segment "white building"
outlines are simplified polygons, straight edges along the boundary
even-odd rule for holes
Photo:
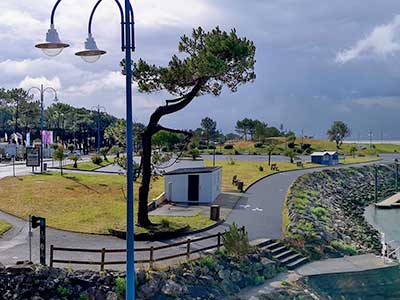
[[[221,193],[222,177],[222,167],[204,167],[202,168],[183,168],[172,171],[165,174],[165,187],[166,197],[168,201],[179,203],[202,204],[212,204]]]

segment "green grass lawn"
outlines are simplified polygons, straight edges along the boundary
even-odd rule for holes
[[[243,181],[245,185],[245,187],[265,176],[271,174],[276,173],[276,171],[271,171],[267,161],[265,162],[244,161],[236,160],[235,161],[233,156],[234,164],[232,164],[228,161],[217,161],[216,165],[222,167],[222,190],[225,192],[237,192],[236,186],[232,185],[232,176],[237,175],[239,179]],[[276,162],[276,163],[280,171],[293,170],[297,170],[302,168],[298,166],[289,162]],[[316,164],[306,163],[303,168],[320,167],[324,167]],[[205,163],[206,166],[212,166],[212,161],[206,160]],[[264,170],[260,171],[260,166],[262,166]]]
[[[0,237],[5,233],[13,227],[8,223],[2,220],[0,220]]]
[[[344,160],[342,159],[340,160],[340,164],[348,164],[361,163],[377,161],[381,160],[380,158],[376,156],[372,156],[358,157],[346,156]]]
[[[92,161],[86,162],[79,162],[78,160],[78,167],[77,169],[73,168],[73,164],[69,164],[62,167],[65,169],[76,170],[89,171],[93,171],[99,168],[107,166],[111,164],[112,164],[112,162],[103,160],[98,166],[98,164],[94,164]]]
[[[31,214],[46,217],[48,226],[60,229],[88,233],[108,233],[111,228],[124,230],[126,225],[126,177],[117,175],[89,174],[66,174],[62,177],[58,172],[41,175],[18,177],[10,177],[0,180],[0,188],[2,195],[0,202],[0,209],[25,219]],[[191,229],[198,229],[213,223],[205,217],[199,216],[192,217],[151,217],[152,222],[159,223],[163,219],[168,219],[171,228],[185,227],[185,225],[190,225]],[[164,191],[164,181],[162,177],[151,183],[149,199],[155,198]],[[137,196],[140,183],[135,183],[135,208],[137,208]],[[146,232],[144,228],[136,228],[136,232]]]
[[[231,155],[235,154],[235,150],[241,154],[258,154],[266,154],[265,147],[257,148],[254,146],[256,142],[252,141],[238,141],[231,143],[234,145],[234,149],[230,149],[228,150],[223,147],[218,146],[216,151],[227,155]],[[374,144],[374,148],[370,149],[369,144],[365,144],[363,149],[361,149],[355,154],[374,155],[381,153],[393,153],[400,152],[400,145],[386,144]],[[313,139],[304,139],[303,142],[306,144],[310,144],[312,148],[312,151],[336,151],[336,146],[335,142],[331,142],[327,140]],[[268,138],[267,141],[276,144],[276,148],[273,154],[283,154],[286,148],[285,143],[285,138],[283,137]],[[345,153],[346,155],[350,155],[350,149],[356,144],[343,144],[340,149],[340,153]],[[298,149],[301,145],[302,139],[298,137],[295,142]],[[204,150],[203,153],[212,154],[214,150]]]

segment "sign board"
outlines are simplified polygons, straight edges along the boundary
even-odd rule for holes
[[[29,167],[36,167],[40,166],[40,148],[27,147],[26,164],[26,166]]]

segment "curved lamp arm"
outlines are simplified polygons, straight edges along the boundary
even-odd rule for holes
[[[27,91],[28,96],[32,90],[36,90],[40,92],[38,93],[41,93],[41,89],[38,87],[31,87],[31,89],[30,87]]]
[[[123,8],[119,0],[114,0],[117,5],[119,9],[121,18],[121,48],[123,52],[127,47],[125,44],[125,32],[124,23],[125,25],[124,17],[124,13]],[[103,0],[98,0],[93,9],[90,15],[88,27],[88,34],[92,36],[92,27],[94,15],[97,9]],[[133,50],[133,52],[135,48],[134,37],[134,15],[132,6],[130,3],[130,7],[129,11],[131,18],[132,44],[129,48]],[[57,0],[60,1],[62,0]]]
[[[57,1],[54,6],[52,10],[51,17],[51,25],[55,26],[54,25],[54,18],[56,10],[58,6],[62,0],[57,0]]]

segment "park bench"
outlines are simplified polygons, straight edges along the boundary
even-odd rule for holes
[[[272,164],[271,165],[271,170],[274,171],[279,171],[279,169],[276,163]]]

